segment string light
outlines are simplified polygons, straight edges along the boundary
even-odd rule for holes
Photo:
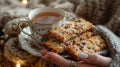
[[[28,2],[27,0],[22,0],[22,3],[26,5]]]
[[[18,61],[16,64],[16,67],[21,67],[20,63]]]

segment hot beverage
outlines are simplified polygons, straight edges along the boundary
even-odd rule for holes
[[[57,22],[63,18],[60,14],[52,12],[42,12],[44,13],[40,13],[36,15],[33,19],[33,22],[41,24],[51,24]]]

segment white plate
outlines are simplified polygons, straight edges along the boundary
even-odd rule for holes
[[[22,32],[21,32],[18,37],[19,39],[20,44],[22,48],[23,49],[33,55],[37,56],[41,56],[40,52],[41,48],[40,50],[34,49],[30,46],[29,41],[32,39],[30,37]],[[29,34],[31,34],[30,27],[26,27],[22,30],[28,33]]]

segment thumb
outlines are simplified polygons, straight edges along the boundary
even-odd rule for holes
[[[70,61],[65,59],[61,56],[53,52],[47,52],[44,56],[44,58],[45,60],[53,62],[53,63],[61,66],[62,67],[69,67]]]
[[[109,66],[110,63],[112,59],[107,57],[104,57],[100,55],[92,53],[91,54],[87,53],[80,53],[79,56],[81,60],[90,64],[93,64],[103,66]]]

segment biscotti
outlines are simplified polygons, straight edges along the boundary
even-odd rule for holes
[[[95,35],[97,36],[94,36],[88,39],[88,40],[92,41],[95,45],[99,47],[101,51],[102,50],[105,49],[107,46],[105,40],[99,35]],[[97,50],[96,48],[95,50]],[[94,45],[94,47],[95,47],[95,46]]]
[[[94,25],[93,24],[89,22],[84,20],[85,19],[81,19],[77,20],[73,22],[72,22],[69,24],[67,24],[64,26],[52,29],[49,33],[50,36],[57,39],[61,42],[64,42],[76,36],[76,34],[84,32],[88,30],[90,30],[94,29]]]
[[[60,43],[54,40],[50,40],[46,42],[45,41],[44,45],[47,49],[53,52],[58,53],[62,53],[65,49],[65,45],[62,43]]]
[[[70,45],[68,45],[68,49],[67,50],[73,57],[75,60],[80,60],[78,59],[79,58],[78,55],[80,52],[85,52],[85,53],[95,53],[95,52],[105,49],[107,46],[105,42],[102,38],[101,36],[97,35],[91,37],[91,38],[83,40],[77,42],[74,42],[74,44],[70,44]],[[78,38],[75,39],[75,40],[78,40]],[[75,46],[75,45],[77,45]],[[77,53],[79,53],[77,54]],[[76,47],[77,46],[77,47]],[[78,52],[79,51],[79,52]]]
[[[80,60],[78,56],[80,52],[83,52],[81,51],[80,51],[79,47],[76,45],[70,45],[67,47],[67,51],[71,54],[72,58],[76,60]]]
[[[69,46],[67,45],[72,45],[77,44],[75,45],[80,44],[80,41],[91,37],[93,33],[88,31],[87,32],[80,34],[76,35],[76,37],[74,37],[74,38],[67,41],[63,43],[60,42],[55,39],[51,39],[45,42],[44,41],[44,45],[47,49],[52,51],[56,53],[62,53],[65,49],[65,47]]]

